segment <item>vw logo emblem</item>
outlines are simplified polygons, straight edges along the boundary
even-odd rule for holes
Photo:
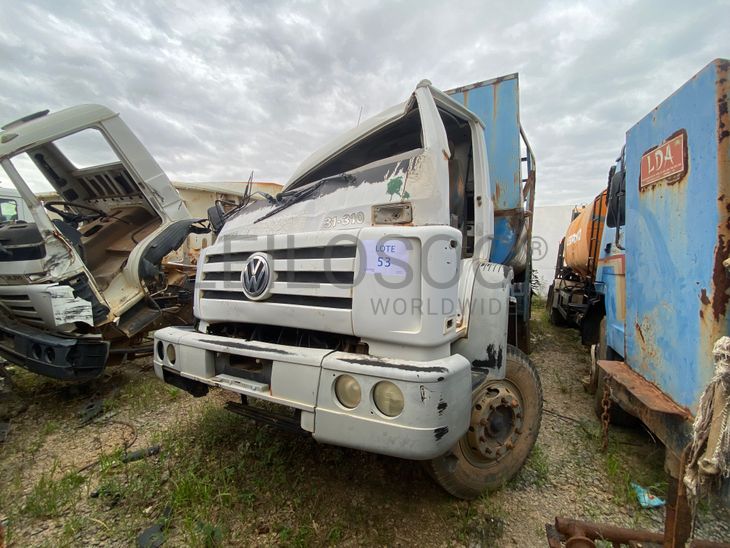
[[[253,300],[261,299],[267,297],[271,279],[271,270],[268,256],[262,253],[255,253],[249,257],[244,266],[242,274],[242,280],[243,290],[246,296]]]

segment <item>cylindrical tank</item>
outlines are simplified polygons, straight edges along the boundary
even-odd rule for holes
[[[563,253],[565,264],[582,277],[594,277],[605,216],[606,208],[606,190],[596,197],[592,203],[584,206],[575,215],[566,232]]]

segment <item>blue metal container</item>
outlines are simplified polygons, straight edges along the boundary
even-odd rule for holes
[[[490,258],[492,262],[512,265],[518,273],[525,268],[529,242],[523,233],[529,228],[534,199],[534,158],[522,132],[519,115],[519,83],[517,73],[458,88],[447,93],[478,115],[485,125],[484,131],[489,162],[489,174],[495,214],[495,235]],[[524,159],[521,150],[524,146],[528,152]]]
[[[510,342],[517,345],[525,351],[529,351],[529,320],[531,312],[531,285],[532,269],[531,260],[532,214],[534,207],[536,168],[534,156],[521,126],[519,114],[519,81],[516,73],[450,90],[448,94],[475,113],[484,122],[492,201],[494,208],[494,237],[489,261],[510,266],[515,270],[512,292],[515,301],[511,313],[514,319],[510,321]]]
[[[652,383],[677,404],[694,414],[701,394],[714,373],[712,346],[718,338],[728,334],[728,271],[724,263],[730,255],[730,119],[728,105],[730,61],[714,60],[627,132],[624,158],[625,176],[625,224],[617,229],[604,230],[597,278],[605,302],[608,346],[618,354],[631,369]]]

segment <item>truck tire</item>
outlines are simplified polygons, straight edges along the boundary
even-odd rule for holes
[[[550,323],[556,326],[561,327],[567,325],[565,320],[556,308],[554,304],[554,282],[550,287],[548,291],[547,302],[547,306],[548,318]]]
[[[472,499],[483,493],[501,488],[519,471],[533,448],[539,432],[542,414],[542,388],[538,373],[528,358],[522,351],[510,346],[508,349],[505,380],[487,380],[472,392],[472,414],[469,429],[448,453],[425,463],[429,475],[446,491],[457,498]]]
[[[605,316],[601,320],[599,326],[599,338],[598,343],[592,346],[591,351],[591,363],[589,377],[589,381],[586,389],[588,393],[593,395],[597,393],[598,377],[599,370],[597,364],[598,360],[606,360],[613,359],[613,351],[607,346],[606,331],[606,320]]]
[[[607,343],[606,328],[606,319],[605,317],[600,321],[599,334],[599,343],[593,347],[591,368],[588,389],[589,393],[594,394],[594,411],[597,417],[601,420],[603,412],[603,398],[605,382],[605,375],[600,369],[597,364],[597,360],[612,360],[621,359],[619,355],[610,348]],[[632,427],[638,424],[638,419],[620,407],[616,402],[612,402],[609,411],[609,422],[617,426]]]

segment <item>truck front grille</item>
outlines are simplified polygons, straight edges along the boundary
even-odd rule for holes
[[[15,294],[4,293],[0,287],[0,306],[3,308],[18,320],[29,325],[36,327],[42,327],[45,325],[43,320],[33,304],[29,296],[26,294],[13,293]]]
[[[279,304],[325,308],[352,309],[352,291],[355,273],[356,244],[352,242],[343,245],[299,247],[280,249],[255,249],[248,251],[233,251],[229,253],[209,253],[202,268],[201,299],[249,301],[242,288],[241,276],[246,261],[253,253],[260,251],[270,255],[274,279],[270,297],[259,302],[263,304]]]

